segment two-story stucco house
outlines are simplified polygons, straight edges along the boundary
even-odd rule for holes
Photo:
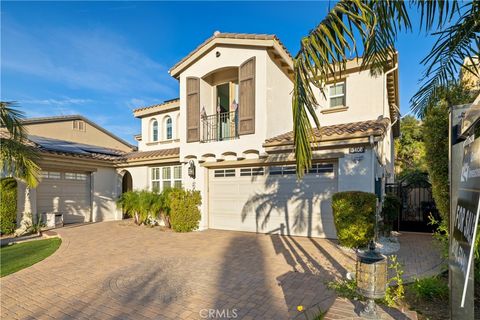
[[[371,76],[369,70],[362,70],[358,61],[348,61],[347,69],[335,82],[327,83],[326,98],[318,92],[319,105],[316,111],[323,128],[315,131],[317,142],[314,147],[313,166],[301,181],[297,181],[293,150],[292,117],[293,59],[277,37],[270,35],[216,33],[170,69],[170,75],[179,81],[179,98],[160,104],[136,109],[133,115],[141,120],[142,133],[136,136],[139,152],[128,153],[123,162],[117,164],[117,170],[123,177],[123,190],[136,189],[160,189],[175,186],[199,190],[202,196],[200,229],[208,228],[332,238],[336,236],[331,209],[331,198],[334,192],[352,190],[374,192],[381,196],[386,181],[393,179],[393,138],[399,134],[398,112],[399,108],[397,59],[392,60],[392,68],[379,76]]]

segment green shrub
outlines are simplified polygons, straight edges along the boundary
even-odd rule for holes
[[[403,283],[403,276],[404,272],[403,267],[398,260],[398,257],[395,255],[391,255],[393,256],[388,257],[389,262],[388,267],[393,275],[389,280],[385,296],[382,303],[386,304],[388,306],[393,307],[401,304],[405,297],[405,289]]]
[[[393,224],[397,221],[399,214],[401,206],[401,202],[399,198],[392,194],[386,194],[384,198],[382,209],[383,223],[383,227],[385,234],[390,235],[390,233],[393,229]]]
[[[376,194],[357,191],[349,191],[347,192],[341,192],[334,194],[332,204],[334,220],[338,238],[340,245],[351,248],[356,248],[366,246],[374,237],[376,202]]]
[[[448,106],[445,104],[429,109],[424,120],[423,128],[426,153],[426,159],[428,171],[432,187],[432,194],[442,219],[448,226],[450,205],[448,168],[449,164],[448,159],[448,152],[449,148],[448,143],[449,121],[448,114]]]
[[[17,206],[17,181],[13,178],[5,178],[0,180],[0,199],[1,197],[0,205],[0,234],[10,234],[14,232],[16,228]]]
[[[179,189],[174,189],[169,193],[170,205],[170,222],[173,230],[177,232],[189,232],[198,229],[199,223],[201,216],[199,208],[201,204],[201,196],[199,191],[194,191]]]
[[[448,285],[446,280],[438,277],[428,277],[430,278],[416,279],[414,283],[407,288],[414,294],[417,299],[426,300],[432,300],[436,299],[443,300],[448,299],[449,293]]]

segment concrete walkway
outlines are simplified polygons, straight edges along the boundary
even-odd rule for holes
[[[360,306],[343,299],[337,299],[332,291],[326,289],[326,282],[342,277],[349,271],[354,271],[355,256],[338,249],[335,242],[330,240],[211,230],[184,234],[161,231],[157,228],[137,227],[125,222],[116,221],[57,229],[64,242],[54,255],[31,267],[0,279],[1,293],[1,319],[280,319],[306,319],[296,308],[301,305],[308,310],[329,310],[328,319],[354,319]],[[436,272],[441,261],[432,245],[430,235],[405,234],[400,237],[402,248],[398,255],[406,265],[406,273],[419,276]],[[385,319],[415,318],[414,314],[404,315],[395,310],[385,309],[382,314]]]

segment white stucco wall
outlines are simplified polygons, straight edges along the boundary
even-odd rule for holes
[[[118,184],[118,172],[113,168],[98,168],[97,171],[91,174],[91,181],[93,187],[92,192],[92,222],[102,221],[117,220],[122,219],[121,212],[117,210],[116,201],[120,195]]]
[[[147,166],[136,166],[134,167],[129,167],[122,169],[118,169],[119,171],[126,170],[131,174],[132,178],[133,190],[142,190],[149,189],[149,167]]]
[[[364,153],[351,154],[347,153],[343,157],[339,158],[338,173],[338,192],[347,191],[355,191],[374,192],[374,166],[375,164],[372,160],[376,161],[374,157],[372,159],[372,149],[366,148]]]
[[[267,138],[273,137],[284,133],[293,130],[292,103],[293,82],[288,77],[269,56],[267,59],[267,103],[266,134]]]

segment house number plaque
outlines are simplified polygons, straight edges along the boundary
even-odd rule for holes
[[[365,151],[365,147],[361,146],[362,147],[353,147],[349,148],[349,153],[351,154],[360,153],[364,153]]]

